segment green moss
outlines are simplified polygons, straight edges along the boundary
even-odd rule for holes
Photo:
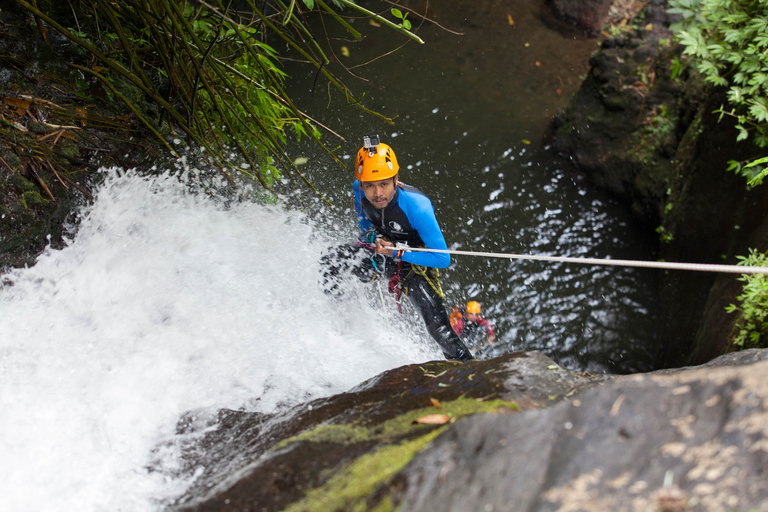
[[[133,105],[139,108],[140,111],[145,112],[146,108],[145,104],[146,100],[143,92],[139,88],[129,81],[121,76],[118,76],[113,82],[114,87]]]
[[[63,154],[71,158],[75,158],[76,159],[80,158],[80,151],[78,146],[74,142],[64,139],[59,142],[59,146]]]
[[[434,407],[428,407],[410,411],[379,424],[370,426],[350,425],[321,425],[294,437],[283,440],[276,447],[281,448],[295,442],[330,442],[340,444],[349,444],[378,439],[390,439],[410,433],[415,428],[424,427],[415,423],[417,419],[430,414],[445,414],[453,419],[457,419],[472,414],[492,412],[502,408],[520,410],[516,404],[498,399],[489,401],[482,401],[466,398],[442,403],[440,408]]]
[[[450,423],[436,429],[431,425],[415,424],[416,419],[431,414],[444,414],[454,419],[473,414],[493,412],[502,409],[520,410],[516,404],[502,400],[480,401],[475,399],[462,398],[441,403],[441,407],[429,407],[410,411],[378,425],[367,427],[356,425],[323,425],[283,442],[282,446],[298,441],[319,442],[330,442],[344,444],[378,439],[382,440],[393,439],[414,433],[414,429],[431,429],[427,433],[399,444],[385,445],[356,459],[320,487],[309,491],[303,499],[290,505],[284,512],[364,511],[368,510],[366,501],[378,486],[390,480],[421,450],[439,434],[450,428]],[[390,497],[386,497],[373,509],[379,512],[390,512],[395,509]]]
[[[645,167],[653,165],[655,154],[664,144],[669,143],[669,139],[674,136],[674,132],[678,122],[677,116],[669,109],[663,105],[657,110],[656,108],[647,115],[644,121],[641,129],[635,131],[628,142],[629,151],[627,151],[628,157],[642,166]]]
[[[520,410],[516,404],[498,399],[490,401],[481,402],[474,399],[463,398],[448,402],[443,402],[440,408],[431,407],[410,411],[397,417],[387,421],[375,428],[377,435],[382,438],[390,438],[407,432],[414,427],[414,421],[419,418],[429,414],[444,414],[454,419],[457,419],[472,414],[492,412],[500,408],[507,408],[515,410]]]
[[[35,190],[35,185],[20,174],[18,173],[13,173],[8,181],[13,185],[22,193]]]
[[[381,502],[377,504],[374,508],[370,509],[370,512],[391,512],[396,510],[396,506],[392,503],[392,499],[390,496],[386,496]]]
[[[360,457],[326,483],[323,487],[312,490],[301,500],[290,505],[284,512],[326,512],[339,510],[361,512],[367,510],[366,500],[379,484],[390,479],[398,472],[422,449],[448,427],[442,427],[416,439],[397,445],[384,446],[374,452]],[[377,509],[382,510],[392,510],[387,508],[382,508],[386,500]]]
[[[35,134],[44,135],[42,134],[46,134],[51,130],[47,126],[41,123],[34,121],[27,123],[28,130]]]
[[[17,155],[8,149],[7,152],[5,147],[2,147],[2,153],[1,155],[5,162],[13,169],[19,169],[19,159]]]
[[[40,206],[45,204],[45,201],[40,194],[36,191],[27,191],[21,194],[21,201],[25,209],[35,206]]]
[[[309,442],[330,442],[340,444],[348,444],[366,441],[370,439],[368,428],[351,425],[321,425],[311,430],[303,433],[298,436],[286,439],[277,444],[277,448],[282,448],[294,442],[306,441]]]

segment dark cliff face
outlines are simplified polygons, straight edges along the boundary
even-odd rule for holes
[[[666,2],[653,0],[636,18],[631,29],[605,40],[591,58],[591,71],[565,111],[555,119],[553,141],[556,149],[570,156],[576,169],[597,186],[606,189],[628,205],[647,226],[660,234],[659,258],[668,261],[736,264],[738,255],[746,255],[749,248],[768,249],[768,186],[747,193],[744,179],[726,171],[729,160],[744,160],[757,154],[750,143],[737,143],[733,123],[712,113],[725,102],[723,91],[706,88],[697,74],[689,73],[672,79],[673,59],[680,57],[682,48],[673,44]],[[726,315],[724,307],[734,302],[741,288],[735,276],[721,276],[709,273],[666,271],[660,281],[660,299],[665,313],[658,329],[664,350],[659,355],[659,366],[666,367],[703,363],[729,350],[736,315]]]
[[[566,506],[592,511],[677,510],[707,511],[765,509],[768,505],[768,491],[764,484],[768,463],[765,417],[768,410],[768,351],[751,350],[723,357],[704,367],[616,377],[597,377],[565,370],[537,352],[511,354],[491,360],[465,363],[431,362],[390,370],[344,394],[303,404],[274,417],[224,410],[206,423],[193,413],[179,423],[180,432],[189,438],[184,454],[190,472],[203,467],[187,496],[166,509],[180,511],[364,511],[562,510]]]
[[[672,159],[700,101],[699,91],[671,78],[671,55],[680,50],[673,46],[666,6],[652,3],[633,22],[602,42],[601,47],[590,58],[590,72],[564,112],[554,119],[554,148],[571,157],[574,166],[596,185],[609,191],[630,205],[640,219],[654,228],[659,224],[668,186],[668,178],[674,174]]]
[[[762,186],[747,192],[744,178],[725,171],[729,160],[743,161],[755,157],[754,148],[748,143],[735,143],[736,131],[727,119],[719,122],[712,112],[726,102],[722,91],[716,91],[701,104],[695,119],[681,143],[675,158],[675,174],[670,180],[669,207],[661,225],[663,232],[671,235],[672,241],[662,244],[660,256],[669,261],[698,261],[736,264],[736,256],[748,254],[749,248],[768,249],[768,187]],[[700,364],[732,349],[731,343],[736,315],[726,313],[725,309],[742,291],[737,275],[708,274],[692,275],[670,272],[665,277],[661,296],[668,313],[662,328],[666,330],[668,352],[662,356],[666,365]]]

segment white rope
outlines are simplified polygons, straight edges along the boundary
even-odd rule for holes
[[[395,249],[414,252],[422,252],[445,253],[455,255],[463,255],[496,258],[530,260],[574,263],[592,265],[617,266],[665,269],[740,274],[768,274],[768,267],[743,266],[716,264],[707,264],[668,262],[654,261],[622,260],[587,258],[562,257],[542,255],[528,255],[451,250],[440,250],[424,248],[412,248],[399,242]]]

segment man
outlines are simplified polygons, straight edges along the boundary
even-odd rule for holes
[[[362,280],[373,280],[378,273],[389,278],[389,291],[395,294],[399,304],[400,295],[405,294],[423,319],[429,333],[441,348],[447,359],[466,361],[474,357],[452,329],[443,304],[437,269],[450,265],[450,256],[446,253],[412,252],[394,249],[397,242],[410,246],[446,250],[447,246],[436,219],[431,201],[419,190],[399,182],[399,167],[392,147],[379,143],[378,136],[366,136],[364,146],[358,153],[355,162],[354,201],[362,242],[355,245],[345,245],[335,254],[325,256],[323,260],[326,265],[325,280],[329,293],[338,293],[338,284],[334,282],[341,273],[350,272]]]
[[[469,344],[477,344],[486,338],[486,333],[488,343],[492,344],[495,339],[495,334],[492,326],[489,321],[481,316],[481,307],[478,301],[469,301],[463,309],[456,307],[450,317],[450,322],[455,333],[463,340]]]

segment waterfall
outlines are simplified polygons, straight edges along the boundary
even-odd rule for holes
[[[78,230],[63,250],[46,250],[31,268],[14,270],[0,280],[0,509],[18,511],[151,511],[184,492],[193,476],[172,477],[179,455],[170,447],[178,418],[189,410],[227,408],[269,412],[310,399],[342,392],[386,369],[442,357],[421,326],[414,328],[413,316],[400,316],[389,299],[384,308],[374,287],[357,285],[341,303],[325,295],[318,284],[320,253],[335,242],[318,221],[285,206],[238,202],[229,205],[192,192],[173,173],[145,179],[134,173],[111,170],[97,190],[94,203],[82,209]],[[348,234],[355,230],[350,214]]]

